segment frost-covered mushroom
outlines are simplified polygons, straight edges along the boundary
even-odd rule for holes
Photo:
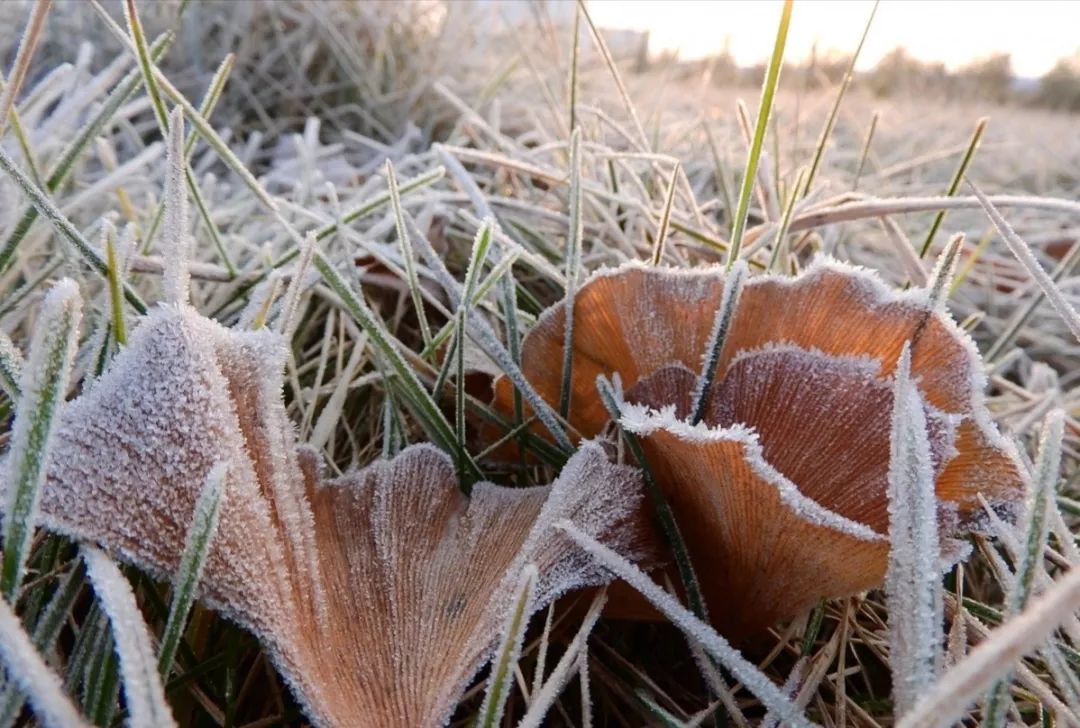
[[[286,350],[283,337],[269,331],[243,332],[226,329],[184,304],[163,304],[152,311],[93,388],[67,405],[56,436],[41,501],[43,525],[77,539],[96,542],[160,578],[174,575],[204,480],[218,462],[228,467],[220,518],[201,581],[202,600],[258,636],[309,716],[320,726],[426,726],[446,723],[468,682],[488,657],[513,598],[521,569],[533,563],[540,573],[532,605],[538,609],[563,592],[609,579],[554,524],[566,518],[624,553],[633,552],[639,483],[636,469],[610,463],[600,444],[584,443],[551,486],[515,490],[479,482],[468,498],[461,493],[450,458],[429,445],[411,446],[394,459],[327,482],[320,477],[317,454],[296,444],[281,392]]]
[[[1007,504],[1022,497],[1023,475],[1014,447],[996,430],[983,401],[985,379],[975,345],[947,314],[936,309],[925,291],[895,292],[869,272],[822,258],[796,278],[762,274],[747,281],[738,297],[700,421],[694,423],[692,403],[726,282],[720,268],[677,270],[630,264],[593,275],[575,297],[570,421],[580,435],[592,438],[610,419],[596,391],[596,377],[618,375],[626,392],[621,425],[639,436],[687,543],[715,626],[730,634],[747,634],[801,612],[821,598],[854,594],[882,583],[887,563],[888,503],[887,494],[893,373],[905,343],[911,341],[912,368],[929,424],[935,482],[945,537],[972,526],[981,512],[979,494],[993,504]],[[566,304],[561,302],[544,313],[523,343],[522,364],[526,377],[548,402],[559,402],[563,355]],[[503,412],[511,411],[512,386],[503,379],[495,381],[495,403]]]

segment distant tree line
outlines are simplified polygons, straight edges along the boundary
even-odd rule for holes
[[[1052,69],[1038,79],[1022,79],[1015,75],[1009,53],[993,53],[950,72],[942,62],[924,62],[913,57],[904,49],[898,47],[883,57],[873,69],[855,74],[854,85],[862,87],[881,97],[905,97],[912,96],[961,100],[979,100],[1002,104],[1012,104],[1076,112],[1080,112],[1080,53],[1059,60]],[[784,85],[791,88],[833,87],[841,81],[850,64],[851,56],[832,53],[821,54],[814,51],[803,63],[787,64],[784,71]],[[686,73],[703,73],[714,83],[721,85],[759,85],[763,76],[764,65],[739,67],[730,52],[726,49],[719,54],[691,64],[680,64]],[[655,62],[665,62],[663,55]]]

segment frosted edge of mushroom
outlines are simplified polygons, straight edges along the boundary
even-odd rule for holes
[[[647,436],[662,429],[689,443],[703,445],[728,442],[742,445],[745,459],[755,474],[775,488],[781,500],[801,519],[813,525],[826,527],[865,542],[884,542],[888,538],[865,525],[842,516],[830,510],[803,494],[794,483],[767,462],[756,431],[740,423],[729,427],[712,427],[704,423],[692,424],[676,416],[674,404],[656,410],[640,404],[624,403],[621,408],[620,425],[637,436]]]
[[[866,295],[865,305],[871,308],[897,303],[908,305],[935,318],[960,344],[967,356],[968,394],[969,412],[963,413],[965,417],[969,416],[991,445],[1000,450],[1011,460],[1021,481],[1026,485],[1029,479],[1014,442],[1002,434],[990,416],[986,403],[985,391],[988,381],[978,349],[971,335],[960,327],[947,311],[933,306],[925,289],[915,288],[905,291],[889,286],[875,270],[838,260],[827,255],[819,255],[796,276],[769,272],[751,276],[744,284],[745,290],[759,285],[773,284],[785,287],[804,285],[829,272],[845,275],[853,280]],[[577,289],[577,296],[598,279],[611,278],[633,270],[685,279],[715,278],[721,283],[725,277],[724,268],[719,264],[709,264],[694,268],[656,267],[635,258],[614,266],[604,265],[592,272]],[[566,306],[566,297],[541,312],[532,330],[538,330]]]

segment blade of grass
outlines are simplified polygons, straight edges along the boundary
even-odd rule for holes
[[[715,316],[707,345],[702,372],[696,384],[692,399],[693,403],[691,422],[695,425],[701,421],[710,400],[711,391],[717,372],[717,368],[722,355],[728,333],[736,311],[743,286],[749,274],[745,261],[739,260],[730,268],[730,272],[726,279],[720,305]]]
[[[36,327],[22,384],[23,395],[18,403],[7,464],[7,495],[3,517],[4,534],[2,570],[0,574],[0,595],[13,602],[18,592],[32,533],[36,524],[40,490],[44,483],[50,448],[60,410],[65,397],[76,347],[81,311],[81,302],[77,285],[68,278],[55,285],[45,298],[40,321]]]
[[[922,696],[915,709],[897,722],[897,728],[932,728],[953,725],[962,719],[969,707],[990,685],[1013,669],[1023,655],[1033,652],[1066,620],[1072,618],[1080,599],[1080,568],[1074,567],[1050,587],[1031,601],[1025,610],[996,629]]]
[[[697,618],[629,561],[581,530],[571,522],[565,520],[556,524],[556,528],[563,531],[608,571],[627,582],[653,605],[670,621],[692,639],[699,643],[704,650],[721,664],[771,711],[792,728],[810,728],[811,724],[800,711],[769,678],[705,622]]]
[[[9,117],[14,109],[15,99],[29,70],[31,58],[40,38],[52,0],[36,0],[24,31],[21,37],[7,82],[0,85],[0,138],[3,137]]]
[[[21,395],[21,380],[25,362],[21,353],[6,334],[0,331],[0,385],[13,403],[17,403]]]
[[[122,274],[123,264],[117,254],[116,247],[116,230],[110,221],[104,220],[102,226],[102,235],[108,273],[107,279],[110,301],[112,332],[119,347],[127,344],[126,326],[123,307],[122,282],[121,278]]]
[[[352,289],[321,251],[316,251],[313,263],[330,287],[344,303],[347,310],[368,335],[380,354],[384,357],[396,376],[390,381],[395,384],[403,398],[435,444],[451,455],[457,453],[457,440],[454,431],[435,402],[423,386],[412,368],[404,358],[392,337],[377,320],[368,306]],[[465,458],[468,471],[478,477],[482,474],[466,451]]]
[[[671,178],[666,195],[652,254],[650,259],[653,266],[660,266],[664,253],[665,245],[671,221],[671,216],[676,188],[682,164],[676,163]]]
[[[38,211],[47,218],[57,231],[70,242],[90,266],[104,278],[108,278],[108,269],[103,259],[67,217],[63,215],[44,191],[37,187],[17,166],[7,153],[0,146],[0,168],[12,178]],[[145,314],[147,310],[146,305],[134,290],[125,284],[123,293],[131,305],[141,314]]]
[[[787,253],[787,236],[794,210],[804,178],[805,170],[801,168],[797,174],[796,179],[784,208],[781,219],[773,245],[766,271],[772,271],[779,262],[782,270],[786,267]]]
[[[872,115],[869,127],[860,152],[859,159],[853,181],[852,188],[853,191],[858,190],[859,183],[867,160],[868,158],[875,133],[880,116],[880,112],[874,111]]]
[[[24,630],[18,617],[6,601],[0,598],[0,658],[8,675],[28,697],[37,719],[48,728],[88,728],[89,724],[78,711],[64,691],[60,679],[47,665]]]
[[[946,197],[953,197],[957,192],[978,147],[989,119],[984,117],[978,120],[967,148],[957,168],[946,192]],[[920,258],[925,257],[931,247],[933,241],[946,215],[946,210],[941,210],[936,215],[927,236],[919,253]]]
[[[484,728],[496,728],[500,725],[510,691],[511,678],[519,659],[524,635],[528,625],[528,618],[532,611],[532,602],[538,576],[536,565],[529,564],[522,570],[515,598],[502,631],[499,645],[484,699],[479,712],[478,725]]]
[[[70,570],[58,587],[33,629],[33,645],[39,654],[50,654],[68,618],[85,581],[85,572],[80,561],[76,562],[76,566]],[[7,728],[13,725],[22,710],[26,697],[14,681],[9,681],[0,692],[0,726]]]
[[[176,725],[166,699],[153,654],[151,638],[147,627],[140,613],[131,586],[118,567],[99,549],[84,546],[81,551],[88,575],[104,611],[108,616],[119,662],[130,726],[134,728],[165,728]]]
[[[1080,316],[1051,278],[1039,264],[1027,243],[1017,235],[992,202],[979,188],[969,181],[969,185],[982,206],[1010,250],[1037,283],[1073,335],[1080,341]]]
[[[576,668],[587,656],[587,644],[588,638],[602,614],[603,608],[608,600],[605,591],[599,591],[581,621],[580,626],[547,680],[539,690],[534,692],[528,711],[517,724],[517,728],[539,728],[544,724],[544,720],[560,693],[572,677]],[[582,672],[583,715],[588,716],[589,707],[587,681],[586,673]],[[583,717],[583,721],[589,720]]]
[[[1040,448],[1033,480],[1033,488],[1026,508],[1023,546],[1012,587],[1008,595],[1006,615],[1013,616],[1023,611],[1029,601],[1036,578],[1042,567],[1043,555],[1049,529],[1048,509],[1055,493],[1060,471],[1064,425],[1064,412],[1055,409],[1047,418],[1043,429]],[[1004,720],[1003,710],[1007,699],[1008,683],[1002,679],[990,688],[984,711],[984,722],[989,726],[1000,726]]]
[[[624,441],[641,469],[648,494],[665,539],[665,543],[673,557],[691,609],[695,616],[703,622],[708,622],[707,609],[688,550],[671,508],[651,469],[639,440],[635,434],[620,427]],[[616,422],[621,422],[620,398],[614,387],[607,379],[600,375],[596,383],[598,393],[611,418]]]
[[[465,385],[465,340],[471,307],[470,304],[474,294],[476,285],[491,244],[494,221],[489,219],[484,221],[473,242],[468,265],[466,271],[464,287],[456,317],[457,321],[455,354],[456,370],[455,425],[458,452],[458,471],[459,479],[465,486],[466,482],[465,475],[467,454],[465,406],[467,397]]]
[[[566,420],[571,405],[574,344],[574,314],[576,306],[577,285],[581,266],[583,227],[582,210],[580,130],[575,129],[572,133],[570,143],[569,227],[565,262],[564,329],[559,411],[561,417]]]
[[[943,308],[950,293],[953,289],[951,284],[954,276],[959,253],[964,241],[964,233],[958,233],[951,238],[938,258],[927,288],[929,302],[932,308],[939,310]]]
[[[217,530],[222,500],[226,485],[227,469],[224,463],[218,463],[210,471],[197,501],[173,584],[173,590],[168,619],[161,638],[157,664],[162,680],[168,676],[192,606],[211,543]]]
[[[425,311],[418,275],[416,269],[416,258],[404,220],[397,178],[392,162],[388,157],[385,164],[385,170],[397,235],[407,276],[407,281],[415,312],[418,319],[425,349],[430,348],[432,335]]]
[[[824,155],[825,149],[832,134],[841,104],[854,75],[854,69],[871,27],[879,5],[880,0],[876,0],[872,8],[855,51],[851,57],[850,61],[825,124],[819,137],[813,160],[810,166],[802,193],[803,198],[809,194]]]
[[[138,69],[134,69],[122,79],[85,124],[79,129],[74,138],[59,154],[54,169],[45,182],[43,189],[50,193],[55,193],[67,179],[75,167],[75,163],[89,145],[102,131],[116,113],[140,85],[142,77]],[[39,208],[32,204],[24,213],[0,249],[0,273],[7,269],[18,246],[28,233],[39,215]],[[160,59],[172,44],[174,36],[170,31],[158,37],[150,49],[152,58]]]
[[[755,129],[741,185],[738,206],[735,214],[729,252],[726,266],[729,271],[738,259],[741,247],[762,148],[779,79],[791,16],[793,0],[785,0],[772,53],[767,70],[762,90]]]

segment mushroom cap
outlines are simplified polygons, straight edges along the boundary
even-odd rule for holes
[[[747,634],[797,614],[821,598],[849,595],[881,584],[887,564],[887,490],[893,374],[903,345],[911,341],[912,371],[927,415],[944,536],[975,526],[982,513],[979,496],[1003,506],[1022,498],[1025,477],[1013,445],[998,433],[983,402],[985,379],[974,344],[946,313],[934,309],[923,291],[895,292],[871,272],[822,258],[797,277],[760,275],[745,282],[716,370],[716,378],[702,424],[695,426],[686,420],[725,283],[719,268],[679,270],[630,264],[595,274],[575,296],[570,423],[585,438],[600,432],[609,418],[594,389],[597,375],[618,376],[627,394],[621,425],[641,438],[649,465],[670,502],[696,567],[713,623],[730,635]],[[544,312],[522,345],[522,367],[527,378],[549,403],[560,399],[562,360],[566,301]],[[512,393],[508,380],[495,381],[495,405],[506,412]]]
[[[281,398],[285,343],[273,332],[231,332],[186,306],[159,306],[141,324],[103,376],[64,409],[51,452],[41,500],[42,525],[77,539],[95,542],[163,581],[175,575],[206,474],[220,462],[228,467],[219,520],[200,583],[200,599],[256,635],[313,722],[325,726],[432,726],[446,723],[469,680],[490,656],[522,570],[532,563],[539,572],[531,607],[538,609],[568,590],[604,583],[611,578],[553,524],[565,519],[631,557],[639,546],[640,480],[637,469],[611,463],[600,443],[584,443],[551,486],[513,489],[480,482],[463,495],[450,457],[429,445],[410,446],[395,458],[328,482],[320,478],[318,454],[298,446]]]

